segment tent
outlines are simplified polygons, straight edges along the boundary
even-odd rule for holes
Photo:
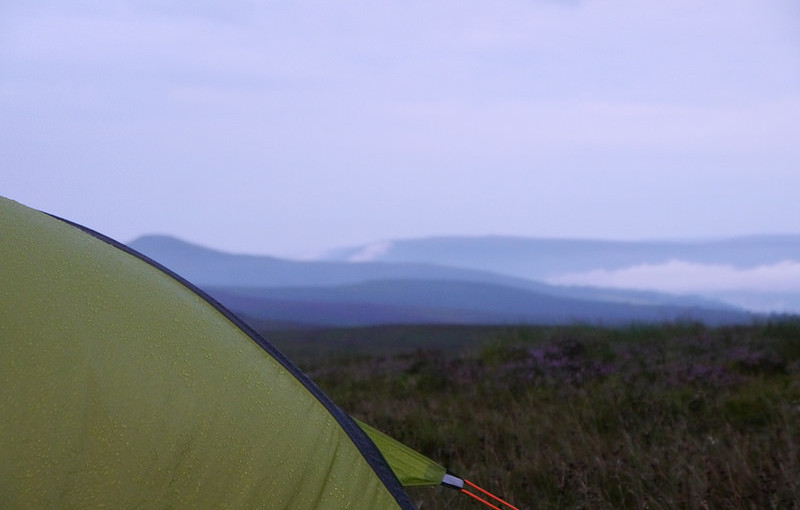
[[[0,492],[0,508],[167,507],[171,508],[414,509],[402,485],[448,485],[462,489],[464,482],[425,457],[365,424],[357,423],[325,395],[303,372],[256,332],[201,291],[159,264],[100,234],[0,197]]]

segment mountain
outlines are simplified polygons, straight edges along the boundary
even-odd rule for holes
[[[429,263],[494,272],[508,276],[551,283],[567,288],[575,286],[663,292],[696,295],[763,313],[776,312],[800,313],[800,235],[763,235],[717,240],[662,241],[614,241],[535,239],[496,236],[478,237],[440,237],[391,241],[333,250],[320,256],[317,260]]]
[[[751,321],[751,314],[702,297],[679,296],[643,291],[556,286],[486,271],[428,263],[398,262],[297,261],[264,256],[230,254],[191,244],[167,236],[147,236],[130,243],[131,247],[164,265],[202,288],[234,311],[261,323],[314,326],[343,326],[397,323],[425,323],[504,324],[515,323],[560,324],[572,322],[609,323],[696,320],[714,324]]]
[[[383,324],[559,324],[584,323],[611,325],[638,322],[654,322],[695,321],[715,325],[751,322],[751,314],[722,305],[717,308],[675,304],[640,304],[573,298],[485,283],[451,281],[395,280],[391,281],[374,281],[359,284],[331,287],[281,288],[208,288],[208,292],[225,305],[247,317],[257,318],[261,322],[283,322],[321,326],[361,326]]]
[[[699,264],[720,264],[743,268],[774,264],[787,260],[800,260],[800,235],[766,235],[726,239],[698,241],[617,241],[527,238],[496,236],[474,237],[438,237],[389,241],[331,250],[318,256],[316,260],[361,262],[366,261],[427,263],[483,270],[533,280],[544,280],[559,275],[597,270],[615,270],[642,264],[658,265],[677,260]]]
[[[338,261],[302,261],[283,259],[267,256],[245,255],[226,253],[191,244],[169,236],[146,236],[129,243],[130,247],[166,266],[200,287],[214,286],[245,287],[318,287],[353,284],[378,280],[446,280],[484,282],[535,289],[546,288],[546,285],[484,271],[444,266],[433,263],[393,262],[368,262],[356,264]]]

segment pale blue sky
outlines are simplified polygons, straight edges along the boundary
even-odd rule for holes
[[[168,233],[195,242],[232,251],[286,255],[385,239],[445,234],[615,238],[716,237],[756,233],[800,233],[800,4],[795,0],[585,0],[299,1],[292,2],[205,0],[195,2],[14,0],[0,3],[0,195],[73,220],[125,242],[145,233]]]

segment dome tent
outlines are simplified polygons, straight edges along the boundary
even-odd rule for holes
[[[96,232],[0,197],[0,408],[0,508],[167,507],[171,508],[414,509],[402,486],[443,485],[455,488],[496,509],[486,498],[516,508],[466,480],[455,477],[433,461],[343,412],[298,368],[256,332],[200,290],[152,260]]]
[[[347,508],[410,509],[414,507],[389,465],[362,429],[274,347],[199,290],[157,264],[96,233],[0,197],[0,381],[3,390],[0,407],[0,508],[95,507],[292,508]]]

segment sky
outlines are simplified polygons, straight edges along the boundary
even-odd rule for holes
[[[0,3],[0,195],[82,224],[126,243],[143,234],[160,233],[227,251],[290,256],[389,239],[450,235],[625,239],[715,238],[760,233],[800,233],[800,4],[795,0],[457,0],[230,1],[80,0],[11,0]]]

